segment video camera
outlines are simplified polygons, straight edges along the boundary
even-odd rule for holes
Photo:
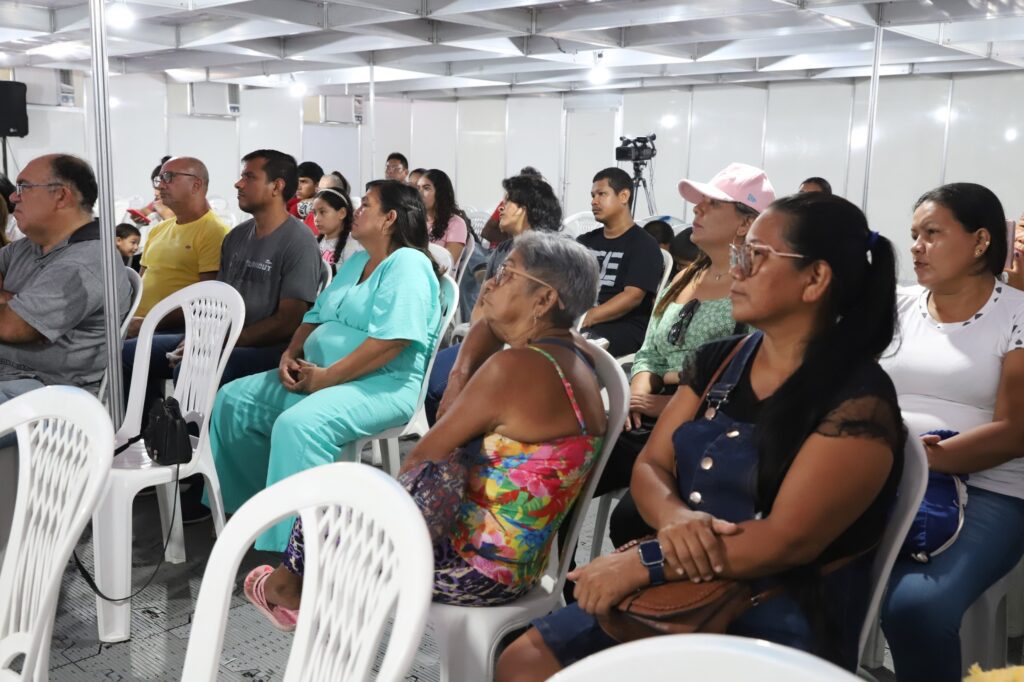
[[[649,161],[655,157],[657,153],[654,143],[656,139],[656,134],[652,133],[647,136],[638,136],[634,138],[620,137],[620,146],[616,147],[615,152],[617,162],[632,162],[636,163]]]

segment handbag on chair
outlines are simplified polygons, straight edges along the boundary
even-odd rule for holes
[[[924,497],[912,523],[900,553],[920,563],[928,563],[930,559],[951,547],[958,537],[963,526],[968,498],[966,487],[967,475],[955,475],[929,471],[929,477]],[[946,430],[934,430],[921,435],[938,435],[942,441],[955,436],[958,432]]]

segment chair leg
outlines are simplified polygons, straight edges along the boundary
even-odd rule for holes
[[[132,542],[132,511],[131,502],[135,491],[129,492],[114,480],[94,512],[92,526],[95,581],[100,590],[112,598],[122,598],[131,594]],[[120,642],[130,638],[131,605],[130,600],[113,603],[97,597],[98,638],[104,642]]]
[[[372,454],[371,459],[371,464],[376,467],[378,466],[384,468],[385,466],[384,459],[381,448],[380,441],[381,440],[375,439],[370,441]],[[359,447],[359,453],[361,454],[362,447]]]
[[[214,523],[215,531],[218,537],[223,529],[226,519],[223,500],[215,467],[212,462],[201,457],[194,473],[202,474],[206,482],[206,490]]]
[[[366,440],[357,440],[344,445],[335,461],[342,462],[359,462],[361,452],[366,443]]]
[[[1005,667],[1007,663],[1007,638],[1006,601],[1007,579],[1005,576],[1001,581],[992,586],[968,609],[963,618],[960,631],[962,664],[964,670],[977,661],[983,669],[988,670]]]
[[[608,493],[598,498],[598,504],[593,533],[590,557],[590,561],[593,561],[601,555],[604,537],[607,533],[609,516],[613,497],[613,493]]]
[[[384,443],[384,455],[383,467],[385,472],[393,477],[397,477],[401,464],[400,450],[398,438],[388,438]]]
[[[489,640],[490,628],[482,627],[483,623],[473,623],[473,628],[468,628],[471,619],[465,618],[445,619],[444,627],[434,627],[434,636],[438,646],[440,661],[440,673],[439,682],[460,682],[469,681],[490,682],[493,678],[493,661],[482,659],[490,657],[491,644]]]
[[[173,481],[156,487],[156,491],[162,530],[161,538],[167,538],[169,528],[173,527],[170,533],[170,538],[163,558],[169,563],[176,564],[184,563],[186,558],[181,510],[180,494]],[[174,516],[170,519],[170,513],[173,508]]]
[[[861,656],[861,665],[867,668],[877,669],[884,665],[884,647],[885,641],[877,617],[868,638]]]

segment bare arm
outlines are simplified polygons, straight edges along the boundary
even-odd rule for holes
[[[299,366],[298,379],[292,387],[284,386],[296,392],[312,393],[316,391],[349,382],[375,371],[391,362],[409,345],[410,341],[402,339],[385,340],[369,337],[350,353],[326,368],[316,366],[303,360],[296,360]]]
[[[485,320],[481,319],[473,323],[461,346],[455,362],[449,375],[447,388],[438,408],[438,418],[442,417],[449,409],[474,372],[490,357],[501,348],[503,344],[493,332]]]
[[[5,303],[12,296],[7,296],[3,303],[0,303],[0,341],[7,343],[15,343],[19,344],[37,342],[47,340],[38,331],[26,322]]]
[[[502,241],[503,241],[509,237],[500,231],[499,224],[499,220],[491,216],[486,223],[481,232],[481,238],[485,239],[493,245]]]
[[[935,437],[925,438],[930,467],[934,471],[949,473],[971,473],[988,469],[1024,455],[1024,349],[1008,352],[1004,359],[992,422],[975,428],[939,443]]]
[[[240,347],[258,347],[274,345],[291,338],[299,326],[303,317],[311,305],[305,301],[294,299],[281,299],[275,313],[269,317],[247,326],[243,329],[235,346]]]
[[[300,367],[298,360],[304,357],[303,345],[308,337],[318,325],[309,323],[301,323],[292,336],[292,340],[282,355],[279,365],[279,378],[285,388],[292,391],[297,381]]]
[[[458,269],[461,255],[465,247],[465,244],[450,242],[445,245],[446,250],[451,254],[453,266],[452,264],[453,276],[455,271]]]
[[[636,287],[628,286],[623,291],[604,303],[590,309],[585,315],[582,326],[586,328],[604,322],[612,321],[622,317],[641,304],[647,294],[644,290]]]

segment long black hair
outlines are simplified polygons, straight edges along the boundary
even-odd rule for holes
[[[467,228],[473,235],[474,239],[478,239],[472,229],[469,219],[458,205],[455,197],[454,188],[450,178],[444,171],[435,168],[427,170],[424,175],[434,187],[435,195],[434,218],[429,235],[430,241],[437,241],[443,238],[448,228],[448,223],[453,216],[459,216],[465,221]]]
[[[984,267],[978,274],[987,272],[999,278],[1004,269],[1008,248],[1005,214],[1000,200],[992,191],[981,185],[973,183],[950,183],[924,193],[913,206],[915,210],[926,202],[932,202],[947,208],[968,233],[974,233],[983,228],[989,232],[991,239],[983,257]]]
[[[391,246],[395,248],[407,247],[417,249],[429,258],[436,276],[440,279],[443,274],[441,269],[429,251],[426,221],[426,210],[417,189],[405,183],[393,180],[375,180],[367,183],[366,191],[377,190],[381,206],[380,210],[385,213],[394,210],[397,215],[391,235]]]
[[[343,252],[351,232],[354,215],[351,198],[341,189],[330,188],[320,190],[314,195],[314,199],[321,199],[336,211],[345,210],[345,215],[342,221],[342,225],[333,254],[333,259],[331,265],[332,269],[336,272],[340,257]],[[324,241],[325,236],[321,233],[317,238],[318,242]]]
[[[867,220],[859,208],[841,197],[820,193],[801,193],[778,199],[768,208],[787,217],[784,239],[790,251],[804,256],[803,261],[794,261],[796,267],[807,267],[818,261],[825,261],[831,268],[832,276],[816,331],[806,350],[802,364],[763,404],[757,423],[759,459],[757,489],[757,508],[766,515],[770,512],[783,479],[802,444],[834,406],[827,400],[840,387],[844,386],[854,372],[880,356],[892,342],[897,326],[896,293],[896,256],[890,240],[869,230]]]

